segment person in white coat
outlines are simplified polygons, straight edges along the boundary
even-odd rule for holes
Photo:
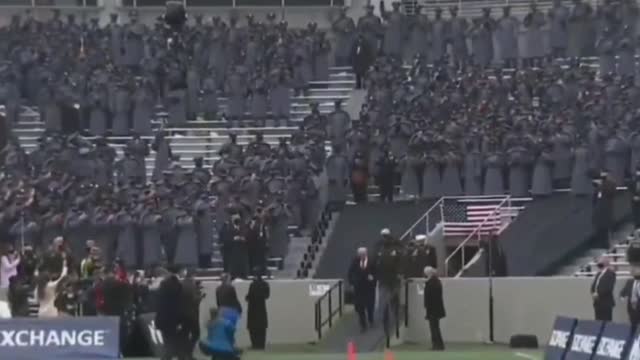
[[[12,246],[10,246],[6,254],[0,257],[0,288],[5,289],[9,288],[9,281],[11,277],[17,275],[17,268],[20,263],[20,257]]]
[[[57,289],[59,282],[68,274],[68,267],[65,259],[61,274],[56,279],[54,274],[50,274],[47,272],[43,272],[40,277],[36,291],[36,298],[38,299],[39,305],[38,317],[58,317],[58,310],[55,305],[55,301],[57,294]]]

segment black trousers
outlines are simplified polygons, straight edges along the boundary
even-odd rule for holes
[[[365,73],[356,72],[355,74],[356,80],[356,89],[363,89],[364,87]]]
[[[613,307],[605,306],[594,306],[595,320],[600,321],[612,321],[612,315]]]
[[[257,350],[264,350],[266,346],[266,334],[267,328],[248,328],[251,344],[252,349]]]
[[[163,353],[160,360],[171,360],[176,359],[181,360],[185,360],[189,359],[185,354],[185,345],[187,341],[185,333],[177,331],[161,331],[164,344],[163,347]]]
[[[640,202],[632,201],[632,214],[634,226],[635,229],[640,229]]]
[[[440,319],[428,319],[431,337],[432,347],[436,350],[444,350],[444,343],[441,332],[440,327]]]
[[[609,244],[609,228],[601,225],[596,227],[594,237],[594,246],[597,248],[605,249],[609,249],[610,245]]]
[[[355,303],[355,310],[358,315],[359,321],[360,326],[363,330],[372,325],[374,321],[375,299],[375,294],[372,296],[367,296],[366,299],[357,299]]]
[[[352,183],[351,188],[352,186],[352,190],[354,201],[357,203],[362,203],[367,202],[367,184],[359,184],[357,185]]]
[[[389,181],[385,179],[385,181],[381,181],[380,186],[380,200],[384,202],[393,202],[394,188],[393,180]]]

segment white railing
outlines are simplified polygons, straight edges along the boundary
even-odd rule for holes
[[[502,227],[509,223],[504,223],[503,214],[503,210],[511,208],[511,196],[506,196],[497,204],[495,209],[485,217],[481,223],[476,226],[472,232],[467,236],[445,260],[445,275],[449,277],[449,267],[450,269],[452,259],[459,253],[461,254],[460,268],[464,268],[466,261],[466,248],[472,240],[476,240],[475,245],[479,246],[483,236],[490,236],[497,233]],[[496,218],[501,220],[499,224],[495,224]],[[513,214],[508,214],[509,218],[511,218]]]
[[[400,237],[400,241],[410,241],[417,235],[421,234],[428,235],[436,226],[444,221],[444,198],[441,198],[433,205]]]

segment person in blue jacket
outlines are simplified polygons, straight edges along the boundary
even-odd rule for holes
[[[205,354],[211,356],[212,360],[240,360],[240,350],[235,347],[235,334],[240,316],[240,312],[233,308],[229,307],[221,307],[220,309],[211,309],[211,320],[207,328],[208,332],[206,339],[202,340],[200,344],[201,351]]]

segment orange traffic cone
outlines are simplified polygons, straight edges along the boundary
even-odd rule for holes
[[[385,353],[384,360],[395,360],[395,357],[392,351],[388,350],[386,350]]]
[[[349,341],[348,343],[347,350],[348,360],[357,360],[357,352],[355,344],[353,341]]]

